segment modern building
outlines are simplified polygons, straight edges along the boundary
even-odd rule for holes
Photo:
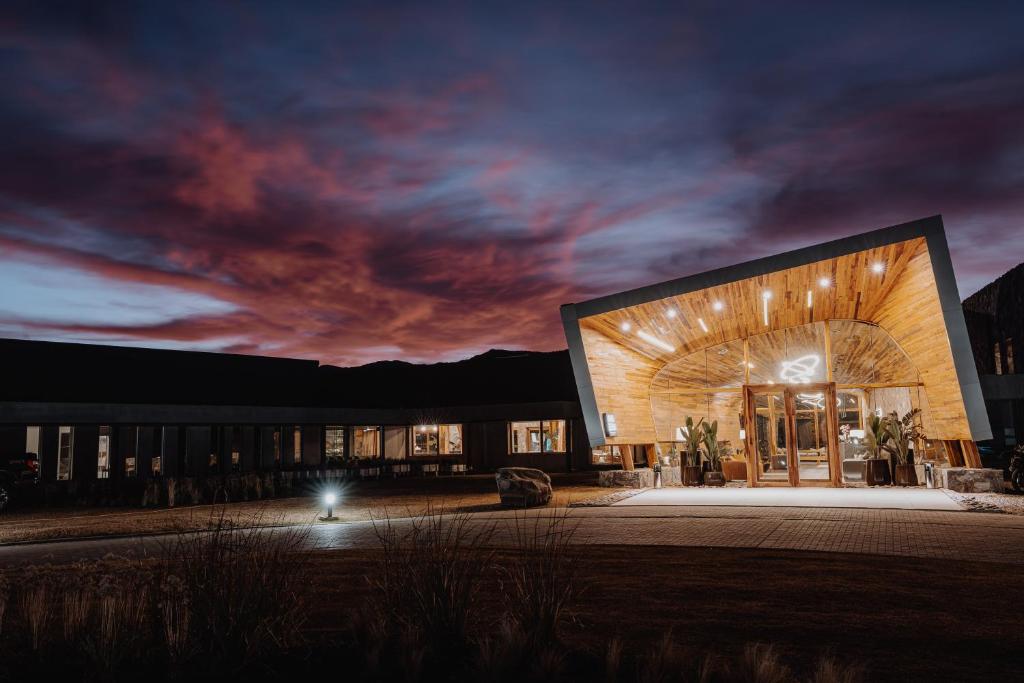
[[[926,439],[916,445],[916,459],[943,465],[981,466],[976,442],[992,437],[941,219],[936,216],[733,266],[562,307],[562,317],[590,445],[596,449],[630,445],[650,463],[676,450],[686,433],[686,418],[718,422],[719,438],[744,466],[748,486],[840,485],[863,480],[864,470],[856,467],[864,450],[867,417],[920,410]]]
[[[1020,264],[964,301],[963,308],[973,346],[975,361],[993,434],[992,447],[995,454],[1017,446],[1024,430],[1024,358],[1014,355],[1021,352],[1024,341],[1024,264]]]
[[[751,486],[836,485],[864,481],[865,425],[871,416],[920,409],[926,439],[915,445],[915,458],[939,465],[980,466],[977,441],[989,439],[994,425],[996,450],[1013,444],[1024,425],[1024,385],[1014,360],[1014,342],[1022,338],[1024,266],[1020,266],[960,304],[940,217],[934,217],[561,308],[569,352],[493,351],[460,362],[420,365],[391,361],[344,369],[310,360],[0,339],[0,458],[37,453],[47,500],[165,503],[269,495],[305,480],[341,476],[368,477],[455,475],[517,465],[557,472],[627,468],[679,454],[689,417],[719,422],[719,439],[731,454],[729,473]]]
[[[0,453],[5,459],[28,452],[38,454],[43,488],[51,499],[135,501],[152,481],[214,482],[185,500],[208,499],[217,495],[217,486],[246,474],[277,474],[277,488],[294,480],[335,476],[416,476],[487,472],[506,465],[537,467],[553,473],[590,468],[592,455],[583,426],[567,353],[492,351],[464,361],[423,365],[387,361],[354,368],[337,368],[313,361],[225,354],[0,339]],[[169,491],[151,491],[147,500],[166,503]]]

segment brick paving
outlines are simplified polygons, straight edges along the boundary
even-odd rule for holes
[[[472,525],[496,525],[495,542],[510,543],[514,521],[564,515],[575,528],[574,542],[592,544],[754,548],[868,554],[1024,564],[1024,516],[1002,514],[893,509],[774,507],[650,506],[604,507],[544,509],[518,513],[503,511],[472,513]],[[0,561],[66,560],[150,548],[156,542],[151,539],[124,538],[0,547]],[[370,522],[351,522],[339,524],[313,526],[312,537],[320,548],[373,548],[378,544],[374,528]],[[406,519],[395,519],[392,523],[404,528],[411,523]]]

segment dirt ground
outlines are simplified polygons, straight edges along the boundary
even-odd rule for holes
[[[56,508],[10,512],[0,516],[0,544],[5,543],[116,535],[157,534],[179,530],[206,528],[221,513],[234,520],[248,522],[258,514],[263,525],[311,523],[325,513],[319,495],[312,491],[309,496],[281,499],[235,503],[224,506],[205,505],[179,508],[150,510],[106,508]],[[340,503],[335,506],[334,515],[343,521],[363,521],[386,513],[392,516],[419,515],[429,507],[455,511],[483,511],[500,509],[493,477],[488,476],[417,478],[356,482],[339,490]],[[551,506],[560,507],[607,494],[609,489],[596,487],[596,476],[554,475],[555,496]]]
[[[600,653],[613,635],[621,636],[630,652],[644,651],[670,631],[680,642],[699,649],[711,648],[722,654],[737,654],[748,641],[774,643],[795,668],[808,670],[823,652],[830,651],[841,660],[866,665],[868,681],[1019,681],[1019,656],[1024,644],[1017,607],[1024,596],[1017,567],[1009,565],[791,551],[650,547],[590,546],[579,551],[579,580],[586,589],[562,635],[568,643]],[[325,582],[311,626],[327,636],[366,595],[365,576],[373,570],[373,551],[325,551],[316,556],[318,573],[335,579]],[[496,599],[498,587],[483,593]]]

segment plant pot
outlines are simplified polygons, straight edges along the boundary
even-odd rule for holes
[[[895,465],[895,484],[899,486],[917,486],[919,482],[917,476],[915,465],[909,464]]]
[[[866,465],[866,481],[869,486],[878,486],[891,484],[890,466],[888,459],[880,458],[865,459]]]
[[[687,466],[683,468],[682,477],[684,486],[700,486],[701,482],[701,466]]]
[[[704,485],[706,486],[723,487],[726,482],[723,472],[719,471],[709,471],[704,474]]]

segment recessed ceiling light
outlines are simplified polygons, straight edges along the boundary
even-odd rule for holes
[[[623,332],[628,332],[631,328],[631,324],[628,322],[625,322],[621,323],[620,328]]]
[[[724,305],[722,301],[715,301],[712,306],[714,311],[718,312],[723,310],[724,309]]]
[[[677,315],[677,310],[674,308],[669,308],[666,313],[667,317],[671,319],[676,317]]]
[[[886,266],[881,262],[875,262],[872,266],[872,271],[877,274],[884,272]]]
[[[827,277],[823,277],[819,279],[818,283],[820,287],[825,288],[829,287],[831,283],[831,279]]]

